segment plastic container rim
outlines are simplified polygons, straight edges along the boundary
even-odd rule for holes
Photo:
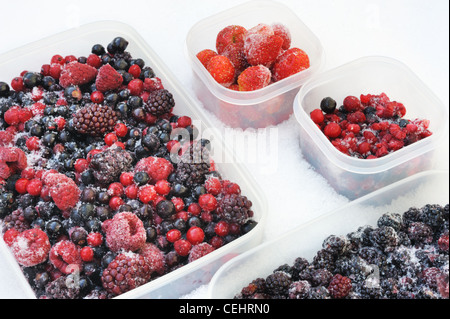
[[[407,161],[430,151],[436,148],[436,144],[440,143],[448,130],[448,112],[444,107],[442,102],[412,71],[412,70],[403,63],[396,59],[384,56],[365,56],[349,62],[337,67],[315,75],[306,82],[300,89],[294,100],[294,114],[298,122],[305,130],[310,137],[315,139],[315,144],[330,161],[349,172],[364,174],[372,174],[386,171]],[[446,115],[445,125],[439,130],[428,137],[382,157],[368,160],[349,156],[337,150],[317,127],[310,118],[302,105],[303,97],[312,89],[321,83],[331,81],[335,78],[339,77],[338,72],[343,69],[350,67],[361,65],[368,63],[385,63],[390,64],[400,69],[407,74],[415,82],[421,84],[421,90],[434,100],[436,106],[441,109]],[[329,75],[331,78],[324,81]],[[410,155],[414,152],[413,156]]]

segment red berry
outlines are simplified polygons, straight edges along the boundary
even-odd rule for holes
[[[262,65],[256,65],[247,68],[240,74],[237,80],[239,87],[239,91],[252,91],[260,89],[265,87],[269,85],[272,75],[271,71],[266,67]]]
[[[90,54],[87,58],[86,60],[86,64],[87,64],[98,69],[99,68],[102,66],[102,61],[100,57],[98,55],[94,54]]]
[[[65,60],[62,55],[57,54],[55,55],[53,55],[50,62],[51,64],[55,63],[63,65],[64,63],[65,65]]]
[[[213,236],[210,241],[210,244],[216,249],[221,248],[219,247],[223,246],[223,239],[219,236]]]
[[[325,118],[323,113],[321,109],[313,109],[315,110],[311,111],[310,116],[313,122],[317,124],[321,124],[324,120]]]
[[[198,52],[196,56],[205,68],[206,68],[211,58],[219,54],[216,53],[216,52],[210,49],[205,49],[199,52]]]
[[[332,122],[333,123],[329,123],[324,129],[324,133],[327,137],[331,138],[335,138],[341,135],[341,128],[339,125],[339,124]]]
[[[200,214],[202,211],[202,209],[199,204],[195,203],[193,203],[188,206],[188,212],[193,215],[196,216],[200,215]]]
[[[103,242],[103,237],[101,233],[97,232],[92,232],[87,235],[87,241],[88,245],[93,246],[91,247],[96,247],[100,246]]]
[[[134,79],[129,82],[127,87],[130,92],[131,95],[133,95],[137,96],[141,94],[143,90],[144,84],[143,86],[143,81],[139,79]]]
[[[203,229],[197,226],[190,227],[186,234],[186,239],[193,245],[195,245],[201,243],[204,239],[205,235]]]
[[[22,77],[16,77],[12,79],[11,84],[11,88],[15,91],[23,91],[24,89],[24,85]]]
[[[50,64],[49,75],[55,79],[59,79],[62,71],[63,70],[62,65],[57,63]]]
[[[214,229],[215,233],[219,236],[223,237],[227,235],[228,235],[229,231],[229,225],[227,222],[223,221],[219,221],[216,225]]]
[[[134,174],[131,172],[122,172],[120,176],[120,183],[124,186],[128,186],[134,183],[133,176],[134,178]]]
[[[302,71],[309,68],[310,64],[309,57],[306,52],[298,48],[293,47],[287,50],[280,55],[276,60],[272,68],[272,72],[274,81],[279,81]]]
[[[233,65],[230,60],[226,56],[218,55],[211,58],[207,66],[208,71],[214,79],[217,82],[221,85],[227,87],[231,85],[234,81],[235,75],[235,69]]]
[[[208,193],[214,195],[214,196],[218,195],[221,191],[222,188],[220,180],[216,177],[209,177],[205,182],[205,187]]]
[[[177,122],[177,126],[180,127],[185,128],[191,125],[192,123],[192,121],[190,117],[186,116],[182,116],[178,118]]]
[[[188,240],[182,239],[178,239],[174,244],[174,248],[177,254],[181,256],[187,256],[189,253],[192,247],[192,245]]]
[[[175,207],[176,212],[179,212],[183,210],[185,205],[184,206],[184,202],[181,198],[177,197],[172,197],[171,200]]]
[[[136,199],[138,197],[138,193],[139,189],[137,185],[133,184],[131,184],[125,188],[125,196],[130,199]]]
[[[41,192],[43,185],[42,181],[39,179],[33,179],[29,181],[26,187],[26,191],[31,195],[34,196],[38,196],[42,193]]]
[[[115,133],[108,133],[104,138],[105,144],[109,146],[113,145],[114,143],[118,141],[118,138]]]
[[[343,103],[344,109],[349,112],[353,112],[359,110],[362,106],[360,101],[357,97],[353,96],[348,96],[344,99]]]
[[[68,55],[64,57],[65,64],[72,62],[77,61],[77,57],[73,55]]]
[[[229,45],[235,43],[243,43],[245,34],[248,31],[243,26],[237,25],[229,25],[218,32],[216,39],[216,49],[218,54],[222,54],[223,50]]]
[[[347,128],[347,130],[355,134],[358,134],[359,133],[361,128],[360,125],[356,124],[348,124],[346,128]]]
[[[155,188],[156,192],[161,195],[166,195],[170,193],[171,189],[170,183],[166,180],[161,180],[157,182],[156,181]]]
[[[20,123],[20,108],[16,106],[14,106],[10,108],[4,113],[4,118],[5,122],[9,125],[18,125],[16,124]]]
[[[198,202],[201,208],[206,211],[212,211],[216,209],[217,207],[217,201],[215,197],[213,195],[209,194],[204,194],[200,196]]]
[[[81,158],[80,158],[76,160],[74,164],[74,168],[76,172],[81,173],[85,171],[89,166],[89,164],[88,160]]]
[[[92,102],[98,104],[103,103],[104,99],[104,96],[102,92],[98,91],[95,91],[91,93],[90,98]]]
[[[129,72],[134,78],[138,78],[139,77],[141,72],[141,68],[136,64],[134,64],[130,66],[128,70],[128,74]]]
[[[140,201],[146,204],[153,200],[154,200],[157,198],[157,194],[153,185],[147,185],[142,187],[141,187],[138,192],[138,196]]]
[[[25,143],[27,148],[31,151],[38,150],[40,149],[40,141],[38,137],[34,136],[28,138]]]
[[[94,252],[92,248],[87,246],[81,249],[80,254],[81,259],[85,262],[89,262],[93,260],[94,256]]]
[[[122,196],[124,192],[124,188],[122,184],[118,182],[113,182],[115,183],[110,184],[107,191],[110,196]]]
[[[181,235],[182,235],[180,230],[176,229],[170,229],[166,234],[166,238],[169,242],[173,243],[180,239],[181,239]]]
[[[19,231],[18,231],[14,228],[10,228],[4,233],[3,238],[3,239],[8,246],[11,246],[15,239],[20,233]]]
[[[120,206],[124,204],[124,203],[123,199],[117,196],[114,196],[113,198],[112,196],[109,202],[109,207],[110,205],[111,209],[116,210],[120,208]]]
[[[117,123],[114,128],[114,130],[117,136],[120,137],[125,137],[128,131],[128,130],[127,126],[123,123]]]
[[[15,184],[15,188],[18,193],[23,194],[27,193],[27,188],[29,181],[29,180],[25,178],[21,178],[17,180]]]

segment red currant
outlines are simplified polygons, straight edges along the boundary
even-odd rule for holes
[[[100,246],[103,242],[103,237],[101,233],[97,232],[90,232],[87,237],[87,241],[88,245],[93,246],[91,247],[96,247]]]
[[[173,243],[180,239],[182,235],[180,230],[176,229],[170,229],[166,234],[166,239],[171,243]]]
[[[228,235],[230,228],[228,223],[224,221],[220,221],[215,225],[214,229],[215,233],[219,236],[224,237],[224,236]]]
[[[217,207],[217,201],[215,197],[213,195],[209,194],[204,194],[200,196],[198,202],[201,208],[206,211],[212,211],[216,209]]]
[[[94,252],[92,248],[87,246],[81,249],[80,254],[81,259],[85,262],[89,262],[93,260],[94,256]]]
[[[29,182],[29,180],[25,178],[20,178],[16,181],[15,186],[15,188],[18,193],[23,194],[27,193],[27,186]]]
[[[155,189],[159,195],[166,195],[170,193],[171,189],[170,183],[166,180],[159,180],[155,185]]]
[[[138,79],[134,79],[129,82],[127,87],[130,92],[131,95],[135,95],[136,96],[140,95],[143,90],[143,84],[142,80]]]
[[[125,196],[130,199],[136,199],[138,197],[138,193],[139,189],[137,185],[133,184],[131,184],[125,188]]]
[[[125,137],[128,131],[128,130],[127,126],[123,123],[117,123],[114,128],[114,130],[117,136],[120,137]]]
[[[146,204],[147,203],[157,198],[157,194],[155,190],[153,185],[147,185],[142,187],[141,187],[138,192],[138,196],[140,201]]]
[[[114,143],[118,141],[118,138],[115,133],[108,133],[104,138],[105,144],[109,146],[113,145]]]
[[[199,243],[203,242],[205,235],[203,229],[197,226],[190,227],[186,234],[186,239],[193,245],[199,244]]]
[[[128,186],[134,183],[133,179],[134,175],[133,173],[129,172],[122,172],[120,176],[120,183],[124,186]]]
[[[42,181],[39,179],[33,179],[29,181],[26,187],[26,191],[31,195],[34,196],[38,196],[42,193],[41,192],[43,185]]]
[[[74,168],[76,172],[81,173],[85,171],[88,168],[89,164],[88,160],[81,158],[80,158],[76,160],[74,164]]]
[[[136,64],[134,64],[130,66],[128,70],[128,74],[129,72],[134,78],[138,78],[139,77],[141,72],[141,68]]]
[[[104,100],[104,96],[102,92],[98,91],[95,91],[91,93],[90,98],[93,103],[97,103],[98,104],[102,103]]]
[[[181,256],[187,256],[189,253],[192,247],[192,245],[188,240],[182,239],[178,239],[174,244],[174,248],[177,254]]]
[[[323,113],[321,109],[313,109],[315,110],[311,111],[310,116],[313,122],[317,124],[321,124],[324,120],[325,118]]]

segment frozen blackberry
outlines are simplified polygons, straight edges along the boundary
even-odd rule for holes
[[[316,287],[311,287],[309,291],[309,294],[308,299],[330,299],[330,297],[329,292],[327,288],[323,286],[320,286]]]
[[[133,289],[146,283],[150,278],[151,271],[146,259],[141,255],[130,253],[120,254],[111,262],[109,264],[102,274],[101,279],[103,287],[106,291],[115,295],[119,295]]]
[[[346,297],[350,292],[352,288],[352,284],[351,280],[347,277],[343,276],[340,274],[336,274],[331,281],[328,287],[331,296],[336,299],[341,299]]]
[[[204,147],[202,147],[201,143],[194,143],[183,153],[177,166],[175,173],[175,179],[177,182],[189,187],[200,184],[203,184],[205,180],[205,175],[209,172],[210,166],[210,155],[208,149]]]
[[[397,233],[393,227],[387,226],[383,226],[374,230],[370,235],[371,240],[374,245],[385,251],[392,251],[397,245],[398,247],[398,237]]]
[[[266,288],[265,279],[263,278],[257,278],[254,280],[248,285],[241,290],[240,298],[245,299],[250,298],[253,296],[258,293],[264,293],[264,292]]]
[[[278,271],[273,273],[267,277],[265,281],[266,289],[267,293],[271,295],[276,298],[280,298],[287,297],[289,292],[289,288],[292,282],[290,275],[282,271]]]
[[[26,219],[24,215],[24,213],[22,209],[17,209],[3,219],[3,232],[4,232],[9,229],[14,228],[18,231],[21,232],[30,228],[30,224]]]
[[[288,290],[288,293],[289,299],[304,299],[308,298],[311,285],[308,281],[294,281],[296,282],[292,282]]]
[[[402,229],[403,223],[402,217],[400,214],[396,213],[385,213],[378,219],[377,224],[378,227],[387,226],[389,226],[393,228],[397,231]]]
[[[153,115],[157,116],[165,114],[170,112],[175,105],[175,102],[172,94],[168,90],[164,89],[160,89],[158,90],[152,91],[149,95],[147,102],[144,106],[145,110]]]
[[[418,245],[431,242],[433,238],[433,232],[432,228],[424,223],[420,222],[412,222],[408,228],[408,235],[412,242],[416,245]]]
[[[79,286],[73,280],[72,276],[68,275],[69,276],[62,276],[51,282],[45,287],[45,297],[51,299],[75,299],[79,298],[80,294],[80,290]]]
[[[316,254],[313,259],[312,265],[317,269],[324,268],[329,270],[334,269],[334,268],[336,257],[333,253],[328,250],[324,249],[320,249]]]
[[[348,241],[345,237],[333,235],[331,235],[325,239],[322,245],[323,248],[329,251],[335,255],[340,255],[346,252],[348,248]]]
[[[242,226],[249,218],[253,216],[253,211],[251,210],[252,202],[245,196],[237,194],[227,194],[219,200],[217,210],[218,215],[226,221],[230,223],[236,223]]]
[[[335,273],[339,273],[350,278],[354,282],[363,282],[372,271],[372,269],[369,265],[366,260],[355,256],[350,256],[352,257],[347,257],[336,260]]]
[[[119,147],[110,147],[102,152],[95,154],[90,162],[89,166],[92,170],[94,178],[101,184],[105,185],[117,180],[122,172],[126,172],[131,170],[133,160],[130,154],[125,150]]]
[[[116,123],[118,119],[116,112],[110,107],[106,105],[92,104],[88,104],[88,105],[78,110],[73,116],[73,126],[75,130],[79,133],[94,136],[101,136],[108,132],[112,132]]]

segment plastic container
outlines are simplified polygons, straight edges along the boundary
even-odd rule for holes
[[[186,53],[194,74],[193,86],[197,96],[207,110],[211,112],[225,124],[234,128],[259,128],[277,124],[287,119],[292,113],[292,103],[301,85],[315,73],[319,70],[323,62],[323,51],[320,41],[296,15],[287,7],[274,1],[250,1],[204,19],[195,24],[188,33],[186,40]],[[216,50],[216,39],[218,32],[229,25],[240,25],[248,29],[260,24],[282,23],[289,28],[292,39],[291,47],[297,47],[303,50],[310,56],[310,68],[259,90],[247,92],[234,91],[224,87],[216,82],[196,57],[197,53],[205,49]]]
[[[427,171],[419,173],[362,197],[292,230],[282,236],[258,246],[226,263],[216,273],[211,281],[208,291],[208,297],[213,299],[232,298],[253,280],[259,277],[265,278],[281,265],[286,264],[292,265],[297,257],[302,257],[311,262],[317,251],[321,249],[323,241],[330,235],[344,236],[351,232],[355,231],[361,226],[369,225],[376,227],[377,219],[387,212],[394,212],[403,213],[411,207],[420,208],[427,204],[436,204],[445,205],[449,203],[449,171]]]
[[[210,280],[214,272],[227,260],[259,244],[262,238],[267,205],[261,190],[248,172],[238,163],[234,161],[232,156],[219,138],[214,138],[214,132],[208,129],[212,126],[204,112],[186,93],[173,75],[145,41],[134,29],[125,24],[112,21],[104,21],[87,24],[52,36],[0,55],[0,80],[9,81],[23,70],[40,70],[41,65],[48,62],[54,54],[68,55],[73,54],[77,56],[89,54],[92,46],[97,43],[105,45],[117,36],[121,36],[130,41],[127,50],[136,58],[142,58],[147,64],[152,67],[156,75],[161,78],[163,84],[173,95],[176,102],[175,113],[190,116],[202,135],[206,130],[212,144],[211,156],[215,159],[215,154],[219,154],[229,160],[225,161],[216,160],[217,169],[225,177],[236,182],[241,186],[242,192],[253,202],[254,218],[259,224],[248,233],[202,258],[148,283],[136,289],[121,295],[116,298],[178,298]],[[1,238],[0,243],[0,298],[36,298],[27,282],[18,264]]]
[[[394,182],[421,171],[434,168],[435,161],[434,154],[448,131],[448,112],[442,103],[410,69],[400,62],[390,58],[373,56],[359,59],[316,76],[303,85],[294,102],[294,113],[298,122],[300,131],[300,146],[304,156],[312,166],[326,178],[336,191],[350,199],[354,199]],[[334,147],[320,129],[314,124],[309,115],[312,110],[320,107],[321,100],[326,97],[331,97],[340,104],[347,95],[361,96],[359,94],[379,94],[385,92],[391,101],[403,102],[407,110],[405,118],[412,119],[420,118],[430,120],[430,129],[433,135],[380,158],[374,159],[358,159],[342,153]]]

